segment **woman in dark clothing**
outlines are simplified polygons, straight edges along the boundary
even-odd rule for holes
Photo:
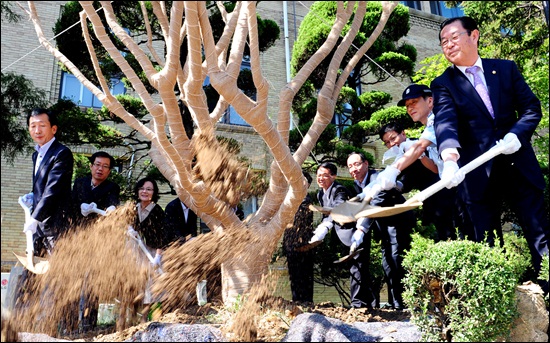
[[[157,204],[160,197],[157,184],[152,178],[143,178],[137,182],[134,188],[134,195],[137,202],[136,207],[136,217],[134,221],[133,228],[139,234],[143,241],[150,250],[153,257],[169,244],[169,238],[164,229],[164,225],[165,213],[161,206]]]
[[[134,190],[134,195],[137,202],[136,207],[136,216],[134,222],[128,229],[128,235],[142,240],[146,248],[149,252],[150,256],[154,256],[154,260],[150,261],[145,253],[136,247],[138,259],[138,263],[144,265],[149,271],[149,278],[146,287],[143,301],[144,307],[142,314],[141,321],[146,322],[148,318],[148,314],[151,307],[152,303],[156,302],[151,293],[151,289],[154,269],[160,269],[162,249],[166,248],[169,243],[170,235],[165,232],[164,227],[165,212],[157,202],[160,198],[158,185],[152,178],[143,178],[136,183]]]

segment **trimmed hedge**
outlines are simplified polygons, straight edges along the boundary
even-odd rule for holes
[[[404,301],[411,310],[411,321],[419,327],[423,334],[423,339],[429,341],[483,342],[492,341],[499,337],[509,337],[512,322],[518,315],[516,307],[515,289],[526,267],[525,258],[514,249],[503,249],[499,247],[489,247],[488,244],[462,240],[439,242],[438,243],[414,233],[411,248],[404,259],[403,264],[408,273],[404,281],[405,288]]]

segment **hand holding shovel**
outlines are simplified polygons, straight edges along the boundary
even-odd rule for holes
[[[422,205],[423,201],[442,189],[449,186],[450,180],[444,179],[437,182],[409,199],[405,203],[389,207],[380,207],[373,209],[363,211],[356,214],[356,218],[363,217],[376,218],[389,216],[401,213],[415,208]],[[501,139],[496,145],[461,168],[457,172],[465,175],[498,155],[503,153],[507,154],[517,151],[517,141],[507,142]]]
[[[24,267],[30,271],[36,274],[43,274],[47,272],[49,268],[49,262],[39,258],[34,257],[34,251],[33,230],[27,229],[27,225],[25,225],[25,229],[24,232],[26,236],[26,258],[23,257],[14,253],[14,254]],[[37,220],[32,218],[30,210],[30,206],[32,206],[32,203],[27,195],[19,197],[18,202],[23,209],[25,213],[25,224],[30,223]],[[39,223],[34,223],[35,227]]]
[[[363,212],[367,210],[380,207],[370,205],[370,201],[383,189],[377,182],[372,182],[370,187],[355,197],[350,199],[347,201],[340,204],[331,210],[331,215],[333,220],[341,224],[349,223],[357,221],[357,213]]]
[[[87,216],[91,213],[95,213],[99,214],[103,216],[107,215],[107,212],[97,208],[97,204],[93,202],[89,204],[85,203],[82,203],[81,206],[81,214],[86,217]]]
[[[160,266],[160,255],[159,257],[158,253],[156,258],[152,256],[139,235],[133,228],[132,226],[129,226],[127,231],[127,235],[131,238],[135,240],[142,251],[153,266],[155,266],[157,271],[161,274],[163,273],[163,272]]]

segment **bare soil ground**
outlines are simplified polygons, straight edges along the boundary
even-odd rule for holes
[[[361,322],[375,322],[402,321],[410,319],[410,313],[405,311],[398,311],[387,309],[378,309],[369,311],[365,309],[350,309],[331,303],[312,304],[308,303],[295,303],[279,298],[263,308],[260,315],[256,319],[257,334],[256,341],[261,342],[279,342],[285,335],[293,318],[302,313],[316,313],[348,323]],[[231,341],[238,341],[242,340],[229,331],[235,316],[235,311],[224,307],[221,303],[209,303],[201,307],[196,305],[190,306],[184,309],[162,315],[156,321],[166,323],[195,324],[209,324],[221,329]],[[149,325],[149,322],[131,327],[123,331],[115,332],[114,325],[100,328],[78,336],[64,337],[75,341],[96,342],[108,342],[123,341],[130,338],[133,334]]]

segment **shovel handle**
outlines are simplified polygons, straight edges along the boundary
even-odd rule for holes
[[[137,238],[137,241],[139,246],[146,256],[150,262],[150,263],[154,265],[155,264],[154,259],[154,257],[152,256],[147,248],[143,242],[141,238]],[[159,265],[157,269],[162,275],[162,270]]]
[[[93,213],[94,212],[100,215],[105,216],[107,215],[106,211],[99,209],[97,207],[93,209]]]
[[[26,230],[28,231],[25,231],[26,239],[26,252],[28,263],[29,268],[31,271],[34,270],[34,264],[33,260],[34,252],[33,233],[29,230]],[[27,221],[31,219],[31,213],[29,207],[28,208],[24,202],[22,197],[19,197],[18,202],[23,209],[25,214],[25,221]]]
[[[505,145],[496,145],[461,168],[459,170],[466,174],[470,172],[491,159],[502,153],[508,147]],[[427,198],[431,196],[442,189],[447,186],[448,182],[443,180],[440,180],[424,190],[418,193],[414,196],[406,201],[404,204],[409,204],[417,201],[422,202]]]

